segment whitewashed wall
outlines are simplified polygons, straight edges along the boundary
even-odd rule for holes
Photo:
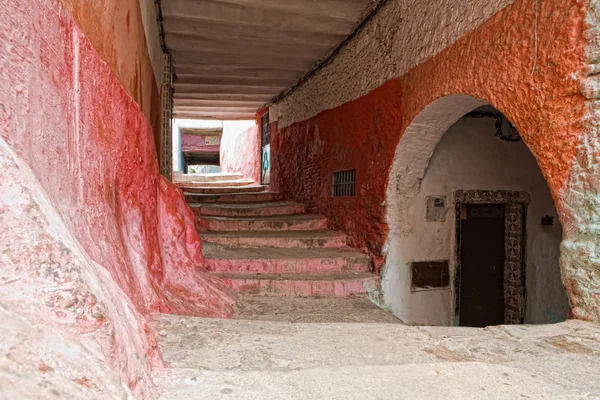
[[[395,315],[410,324],[452,325],[454,299],[450,289],[411,292],[409,263],[413,261],[441,260],[449,259],[453,276],[455,263],[455,226],[453,194],[457,189],[470,190],[512,190],[528,192],[531,197],[527,217],[527,245],[526,250],[527,298],[526,323],[540,323],[555,322],[565,318],[568,312],[568,305],[559,270],[559,249],[562,233],[556,210],[548,188],[534,157],[523,142],[513,143],[504,142],[495,137],[494,119],[486,118],[460,120],[445,133],[434,151],[416,194],[403,200],[402,212],[393,209],[399,205],[391,199],[389,212],[398,218],[390,218],[390,238],[386,247],[387,259],[383,281],[385,298]],[[425,222],[426,196],[446,196],[448,200],[446,222]],[[554,227],[542,227],[541,220],[544,215],[554,216]],[[394,196],[394,191],[390,191],[388,196]],[[421,158],[428,159],[426,152]]]

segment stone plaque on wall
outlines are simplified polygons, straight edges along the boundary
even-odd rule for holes
[[[426,222],[446,222],[447,204],[446,196],[428,196],[426,199]]]
[[[208,145],[220,145],[220,137],[218,136],[206,136],[205,139],[205,144]]]

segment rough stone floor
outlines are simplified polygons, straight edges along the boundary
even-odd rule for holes
[[[553,325],[489,327],[485,329],[467,328],[405,326],[396,319],[363,299],[310,299],[270,298],[249,296],[237,320],[221,320],[162,315],[155,315],[150,326],[157,334],[164,357],[170,368],[155,371],[162,399],[483,399],[600,399],[600,325],[577,321]]]
[[[326,218],[305,214],[303,205],[285,201],[278,193],[266,192],[262,186],[230,181],[197,183],[183,187],[203,240],[203,250],[208,270],[218,275],[234,290],[241,293],[237,319],[223,320],[157,315],[150,322],[169,367],[155,371],[163,399],[462,399],[600,399],[600,326],[577,321],[545,326],[500,326],[486,329],[406,326],[389,313],[373,305],[366,296],[379,280],[370,270],[370,258],[346,246],[345,234],[329,231]]]

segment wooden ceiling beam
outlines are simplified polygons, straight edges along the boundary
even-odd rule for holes
[[[243,108],[245,107],[257,109],[261,108],[265,103],[264,101],[259,101],[249,100],[243,101],[213,100],[184,99],[177,99],[177,98],[173,100],[174,107],[239,107]]]
[[[182,135],[201,136],[222,136],[223,132],[223,127],[217,128],[197,128],[183,127],[179,127],[180,131]]]
[[[216,3],[233,4],[243,7],[249,7],[266,10],[270,10],[285,14],[299,14],[328,16],[350,20],[354,20],[361,17],[369,2],[364,0],[306,0],[302,1],[294,0],[208,0]]]
[[[237,113],[231,113],[191,112],[181,112],[183,113],[173,112],[173,118],[178,119],[205,120],[254,120],[257,115],[254,113],[243,114]]]
[[[189,52],[180,50],[173,50],[172,53],[175,65],[176,74],[177,73],[177,64],[209,65],[227,65],[233,67],[240,67],[259,68],[267,66],[271,68],[283,70],[292,70],[296,71],[300,68],[307,71],[313,67],[317,60],[304,59],[295,59],[292,63],[289,57],[273,54],[266,59],[262,57],[255,58],[237,54],[221,54]]]
[[[174,100],[180,99],[187,100],[211,100],[240,101],[263,101],[266,103],[270,101],[274,97],[271,93],[253,94],[239,94],[217,93],[180,93],[174,92]]]
[[[165,30],[168,36],[177,34],[202,37],[206,39],[219,39],[226,38],[234,42],[242,40],[247,41],[253,41],[267,44],[272,43],[286,43],[299,45],[320,44],[325,47],[333,48],[339,43],[347,37],[347,33],[334,33],[314,31],[282,29],[269,26],[258,29],[225,21],[218,22],[210,21],[198,21],[197,19],[187,16],[165,16],[163,21]]]
[[[297,82],[297,79],[265,78],[243,77],[226,77],[204,76],[182,74],[178,73],[176,83],[181,84],[217,85],[226,85],[230,86],[232,85],[260,87],[288,87]]]
[[[284,13],[278,9],[256,7],[250,4],[242,5],[233,3],[219,2],[207,0],[200,1],[194,0],[169,0],[162,3],[163,16],[170,17],[174,16],[194,18],[200,21],[209,21],[235,23],[241,25],[259,27],[274,27],[286,29],[305,31],[316,31],[349,34],[358,23],[363,11],[355,11],[343,17],[332,8],[326,13],[315,13],[316,8],[304,1],[296,10],[290,10]]]
[[[169,49],[173,50],[206,54],[235,54],[241,56],[265,59],[276,53],[279,57],[283,56],[291,60],[297,59],[302,60],[314,60],[323,57],[328,53],[332,46],[325,46],[317,44],[312,44],[268,43],[250,40],[233,40],[225,34],[219,39],[206,38],[194,36],[170,33],[167,42]]]
[[[178,112],[213,112],[236,113],[255,113],[259,110],[254,107],[233,107],[211,106],[174,106],[174,110]]]
[[[288,88],[284,86],[278,87],[273,87],[265,88],[264,86],[238,85],[213,85],[191,84],[179,84],[177,83],[173,85],[176,93],[200,93],[205,94],[207,93],[250,94],[264,95],[272,93],[276,94]]]
[[[218,77],[240,77],[263,78],[288,79],[299,79],[305,74],[305,70],[283,70],[272,68],[270,65],[265,67],[241,67],[222,65],[204,65],[182,64],[177,64],[176,75],[192,75]]]

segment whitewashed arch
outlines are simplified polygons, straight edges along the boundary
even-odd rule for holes
[[[548,313],[556,309],[565,311],[566,297],[560,281],[558,261],[562,229],[558,220],[554,231],[542,231],[539,214],[542,210],[559,217],[545,180],[535,158],[524,143],[504,143],[496,145],[481,136],[483,153],[473,154],[469,149],[477,148],[480,139],[475,129],[494,129],[481,119],[477,128],[469,122],[470,129],[459,135],[468,135],[458,141],[457,133],[463,131],[453,131],[441,152],[429,176],[430,163],[442,138],[456,122],[473,110],[489,103],[468,95],[449,95],[432,102],[412,120],[400,139],[390,172],[386,203],[389,234],[384,248],[385,264],[382,274],[382,288],[385,302],[400,319],[409,324],[428,324],[453,325],[456,309],[453,289],[411,290],[411,263],[417,261],[449,260],[451,277],[456,266],[454,195],[456,190],[521,190],[533,194],[527,225],[531,232],[526,245],[534,251],[527,254],[526,267],[533,280],[527,278],[528,285],[539,292],[538,283],[549,274],[552,287],[548,294],[553,303],[555,293],[560,293],[560,299],[548,309]],[[441,224],[425,222],[426,198],[432,195],[446,195],[446,221]],[[556,322],[545,320],[539,308],[545,298],[532,296],[528,308],[531,315],[528,321],[533,323]],[[484,154],[492,148],[497,148],[499,158],[492,158],[487,165]],[[443,173],[444,163],[451,161],[447,168],[458,168],[459,175]],[[462,140],[463,153],[456,153],[458,158],[447,159],[457,147]],[[503,162],[516,163],[516,168],[496,168]],[[541,242],[533,248],[534,240],[550,240],[540,248]],[[508,154],[506,146],[511,146]]]
[[[390,173],[386,197],[387,207],[387,221],[389,228],[389,234],[384,249],[386,262],[382,275],[382,289],[386,303],[398,317],[407,323],[414,323],[417,314],[422,317],[432,305],[429,301],[427,305],[419,304],[419,299],[411,295],[410,286],[410,270],[407,265],[411,261],[404,256],[409,252],[405,247],[411,245],[401,239],[408,236],[417,223],[416,216],[411,214],[430,160],[437,145],[445,132],[465,114],[488,103],[479,99],[466,95],[451,95],[436,100],[419,113],[405,130],[398,144]],[[440,293],[439,300],[440,306],[451,301],[444,293]]]

